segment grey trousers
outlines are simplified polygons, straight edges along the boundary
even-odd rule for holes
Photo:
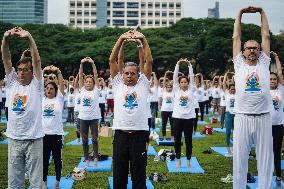
[[[30,185],[32,189],[42,189],[43,185],[43,138],[32,140],[15,140],[8,137],[8,189],[25,189],[25,171],[27,168],[29,175],[29,179]]]

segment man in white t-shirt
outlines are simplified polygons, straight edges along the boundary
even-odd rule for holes
[[[268,22],[266,15],[262,8],[254,7],[250,7],[241,9],[235,20],[233,39],[233,58],[235,73],[235,83],[236,89],[235,100],[235,125],[233,145],[233,189],[246,189],[248,165],[248,157],[252,143],[256,145],[256,154],[258,173],[258,189],[271,189],[273,181],[273,153],[272,128],[270,111],[271,105],[271,98],[269,89],[270,83],[270,73],[269,69],[270,63],[270,38]],[[261,16],[261,31],[262,41],[261,46],[254,40],[250,40],[244,43],[244,48],[242,53],[241,48],[241,18],[243,13],[256,13],[259,12]]]
[[[4,34],[1,47],[2,57],[6,75],[5,79],[6,83],[6,92],[11,95],[7,98],[7,102],[9,114],[8,115],[9,117],[7,125],[8,149],[8,188],[11,189],[19,188],[20,189],[25,188],[25,169],[27,168],[29,175],[29,180],[31,188],[36,189],[42,189],[43,185],[43,141],[42,139],[44,135],[42,124],[41,108],[42,104],[41,103],[43,92],[43,82],[41,64],[41,60],[34,40],[29,32],[17,27],[7,31]],[[28,39],[31,53],[31,58],[26,57],[18,60],[16,72],[12,65],[8,39],[11,36],[15,36]]]
[[[149,95],[150,79],[152,71],[152,55],[147,40],[142,33],[135,31],[129,31],[128,33],[122,34],[116,43],[112,51],[109,61],[111,75],[114,94],[114,103],[115,101],[114,112],[113,128],[115,131],[113,146],[113,175],[114,179],[113,183],[114,189],[123,188],[127,188],[129,164],[132,181],[132,188],[146,189],[146,177],[147,151],[146,144],[149,139],[149,128],[147,124],[148,116],[148,107],[147,99]],[[129,41],[133,41],[138,43],[140,64],[140,69],[136,63],[129,62],[124,65],[124,55],[123,50],[124,46]]]

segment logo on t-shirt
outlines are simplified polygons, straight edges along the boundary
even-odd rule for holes
[[[280,107],[279,109],[279,98],[277,95],[276,97],[272,99],[273,107],[275,111],[279,111]]]
[[[90,96],[88,97],[84,97],[83,100],[83,106],[91,106],[91,97]]]
[[[13,99],[12,110],[14,112],[19,114],[25,111],[25,110],[27,103],[27,96],[25,95],[21,96],[18,94],[16,94]]]
[[[81,102],[81,99],[79,97],[77,100],[77,101],[78,106]]]
[[[183,107],[186,107],[188,103],[188,96],[180,96],[180,104],[179,105]]]
[[[234,108],[235,99],[233,98],[231,98],[230,101],[230,107],[233,108]]]
[[[111,95],[112,93],[112,91],[108,91],[110,92],[107,94]]]
[[[165,100],[167,100],[164,102],[168,103],[172,103],[172,99],[169,95],[168,98],[167,96]]]
[[[73,103],[74,97],[70,96],[72,97],[69,97],[69,102],[72,103]]]
[[[132,108],[138,107],[137,98],[137,94],[135,91],[134,93],[128,94],[125,95],[125,101],[123,105],[125,107],[129,109],[134,109]]]
[[[47,104],[44,106],[43,115],[45,117],[50,117],[55,116],[54,112],[55,108],[54,104]]]
[[[99,96],[100,97],[102,97],[102,93],[100,91]]]
[[[249,74],[246,79],[246,87],[245,91],[248,92],[257,92],[261,91],[260,87],[261,87],[259,83],[259,77],[257,73],[256,72],[252,72],[254,73]]]

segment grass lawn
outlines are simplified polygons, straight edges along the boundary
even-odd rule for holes
[[[153,172],[165,173],[170,181],[163,183],[153,183],[155,188],[160,189],[203,189],[226,189],[232,188],[232,184],[226,184],[221,182],[219,178],[223,177],[232,172],[232,158],[226,158],[214,152],[211,154],[203,154],[202,152],[213,146],[225,146],[225,133],[215,133],[203,139],[193,139],[193,152],[192,156],[197,157],[200,164],[205,171],[206,172],[203,174],[173,173],[168,173],[165,162],[157,162],[153,161],[154,157],[152,156],[148,157],[147,175]],[[113,174],[110,172],[99,172],[95,173],[87,173],[86,179],[79,181],[75,181],[73,187],[75,189],[88,189],[92,188],[105,189],[109,188],[107,178]],[[66,176],[74,167],[78,165],[80,158],[83,154],[82,150],[82,146],[69,146],[65,145],[63,151],[63,165],[62,176]],[[0,145],[0,188],[2,189],[7,188],[7,145]],[[99,141],[99,149],[100,153],[105,154],[112,155],[112,138],[105,138],[101,137]],[[75,131],[75,127],[64,127],[64,131],[69,131],[69,134],[65,138],[65,143],[76,139]],[[255,159],[250,158],[249,163],[249,171],[253,175],[257,175]],[[158,146],[152,140],[151,145],[153,145],[157,152],[162,148],[174,148],[172,147],[166,147]],[[49,175],[54,175],[54,164],[52,163],[49,170]],[[202,131],[205,126],[198,125],[198,131]],[[181,151],[185,154],[185,146],[184,144]],[[219,127],[219,124],[213,124],[212,127]],[[0,128],[4,127],[3,123]],[[207,118],[204,120],[209,122]],[[167,134],[171,134],[168,131]]]

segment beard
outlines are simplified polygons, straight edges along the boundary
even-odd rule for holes
[[[257,55],[253,54],[251,54],[247,56],[247,60],[252,61],[256,61],[257,59]]]

